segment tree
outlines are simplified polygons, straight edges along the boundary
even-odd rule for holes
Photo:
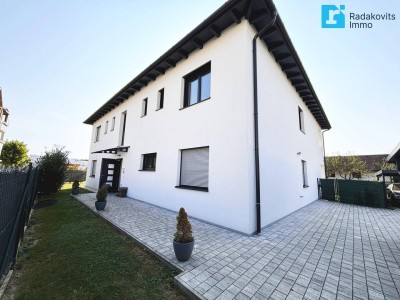
[[[394,163],[390,163],[386,162],[386,158],[385,157],[382,161],[381,166],[380,165],[381,170],[397,170],[396,164]]]
[[[45,151],[45,154],[39,157],[36,162],[40,170],[40,174],[38,187],[38,191],[44,194],[54,193],[58,191],[64,183],[67,166],[69,163],[68,155],[69,153],[68,151],[64,151],[64,147],[58,148],[57,147],[49,151]]]
[[[11,140],[13,141],[6,141],[3,147],[0,158],[2,166],[3,165],[9,167],[23,167],[27,165],[30,161],[28,154],[28,152],[27,145],[20,141],[16,140]]]
[[[326,163],[327,175],[334,174],[338,174],[341,178],[350,180],[352,179],[361,177],[362,174],[368,172],[366,163],[356,156],[351,155],[347,156],[342,156],[339,154],[331,157],[326,157]]]

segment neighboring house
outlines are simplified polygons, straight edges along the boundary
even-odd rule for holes
[[[400,142],[387,157],[386,160],[387,163],[391,163],[395,164],[398,171],[400,171]]]
[[[84,122],[93,126],[86,186],[97,188],[106,182],[114,192],[121,186],[128,187],[128,196],[175,211],[184,206],[190,216],[245,233],[250,234],[317,199],[317,178],[324,176],[324,165],[322,131],[331,127],[309,79],[279,16],[274,24],[264,31],[257,43],[257,62],[252,63],[252,40],[273,18],[275,7],[270,0],[230,0],[220,8],[118,92]],[[258,91],[254,97],[254,82],[258,83]],[[254,67],[258,68],[257,77],[253,77]]]
[[[2,90],[0,87],[0,154],[1,154],[4,143],[4,138],[6,129],[8,125],[9,110],[4,107],[3,106],[2,94]]]
[[[384,164],[387,154],[378,154],[376,155],[352,155],[355,157],[359,159],[364,162],[365,162],[367,168],[367,172],[362,173],[358,172],[352,174],[352,178],[354,179],[371,181],[375,181],[377,180],[376,176],[376,172],[380,170]],[[339,174],[335,173],[332,173],[328,174],[329,179],[330,178],[334,178],[343,179]]]

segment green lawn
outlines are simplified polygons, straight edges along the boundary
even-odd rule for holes
[[[111,226],[89,211],[85,207],[70,196],[70,189],[65,189],[54,195],[44,197],[39,201],[52,200],[57,200],[55,204],[47,207],[35,209],[19,253],[16,269],[17,277],[14,281],[17,299],[187,299],[173,284],[173,278],[177,273],[166,267],[145,250],[118,232]]]

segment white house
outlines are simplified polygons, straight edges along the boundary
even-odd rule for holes
[[[84,122],[93,126],[87,181],[89,187],[97,188],[104,183],[109,183],[113,192],[121,186],[128,187],[128,196],[140,200],[175,211],[183,206],[191,216],[241,232],[250,234],[317,199],[317,178],[324,176],[324,164],[322,130],[330,129],[330,124],[279,16],[274,18],[275,7],[271,0],[230,0],[220,8],[118,92]],[[253,57],[253,47],[258,52]]]
[[[9,110],[4,107],[3,106],[2,94],[2,90],[0,87],[0,154],[1,154],[4,143],[4,137],[6,129],[8,125]]]

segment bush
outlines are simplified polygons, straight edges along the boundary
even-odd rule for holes
[[[23,167],[27,166],[30,161],[28,154],[28,150],[26,145],[22,142],[17,140],[7,141],[4,143],[2,151],[0,156],[1,164],[7,167]]]
[[[97,201],[101,202],[105,202],[107,198],[108,194],[108,186],[104,184],[104,185],[100,187],[96,195],[96,197]]]
[[[72,189],[79,189],[79,185],[80,185],[78,180],[75,180],[72,185]]]
[[[85,181],[86,177],[86,170],[82,170],[76,169],[67,168],[65,176],[65,182],[72,182],[76,180],[77,180],[80,182],[81,182]]]
[[[38,187],[38,191],[44,194],[56,193],[60,189],[64,182],[65,178],[66,169],[69,162],[68,157],[68,152],[63,150],[65,148],[56,148],[49,151],[46,151],[45,154],[38,158],[36,162],[40,170],[40,174]]]
[[[175,241],[179,243],[188,243],[193,241],[192,227],[191,226],[184,208],[180,208],[179,213],[177,217],[177,221],[175,237]]]

